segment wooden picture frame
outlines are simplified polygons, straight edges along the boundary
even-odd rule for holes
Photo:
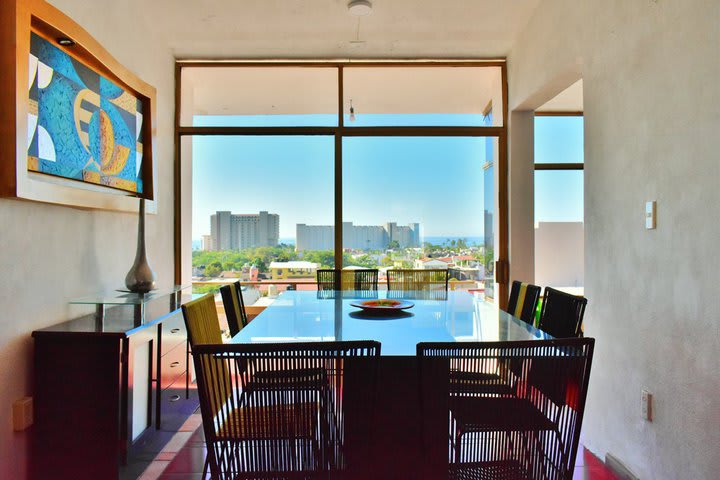
[[[156,173],[154,167],[154,149],[156,130],[156,89],[142,80],[118,62],[83,28],[56,8],[42,0],[5,0],[0,3],[0,41],[4,47],[0,50],[0,109],[0,196],[5,197],[86,208],[137,212],[138,198],[149,200],[148,211],[155,212]],[[128,191],[103,185],[29,171],[28,164],[29,63],[32,33],[37,35],[88,68],[134,96],[142,108],[142,160],[141,167],[143,184],[142,193]],[[56,41],[61,38],[69,39],[75,44],[64,47]]]

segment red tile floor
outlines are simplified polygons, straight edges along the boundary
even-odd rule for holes
[[[172,439],[154,459],[139,478],[141,480],[204,480],[202,474],[205,455],[205,446],[200,414],[192,414]],[[581,447],[577,456],[574,480],[618,480],[617,476],[610,471],[600,460],[587,450]]]

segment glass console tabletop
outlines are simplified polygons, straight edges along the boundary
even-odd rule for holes
[[[102,322],[105,317],[105,308],[108,306],[116,306],[123,305],[134,306],[136,322],[143,322],[145,318],[145,305],[149,302],[163,298],[167,298],[172,306],[178,309],[180,295],[183,290],[190,288],[190,285],[175,285],[175,286],[157,289],[147,293],[135,293],[123,290],[118,290],[80,297],[69,301],[70,304],[83,305],[95,305],[97,321]]]
[[[553,339],[549,335],[499,309],[479,296],[465,291],[396,292],[392,291],[365,292],[331,291],[285,291],[230,341],[236,343],[298,342],[354,340],[376,340],[382,342],[381,353],[385,355],[415,355],[417,342],[507,341]],[[371,315],[350,304],[367,300],[387,298],[406,300],[414,304],[411,308],[383,315]]]
[[[141,305],[150,301],[169,295],[178,293],[190,287],[189,285],[177,285],[172,287],[157,289],[147,293],[143,294],[120,290],[99,293],[76,298],[69,301],[70,304],[92,304],[115,305]]]

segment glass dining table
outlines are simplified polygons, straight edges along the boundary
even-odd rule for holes
[[[374,340],[381,343],[381,357],[345,359],[342,384],[343,452],[346,466],[338,478],[409,478],[434,480],[448,478],[448,436],[449,360],[440,358],[421,362],[415,353],[418,342],[478,342],[552,340],[551,336],[504,312],[478,294],[465,291],[443,291],[285,291],[230,340],[234,344],[251,343],[321,342],[355,340]],[[363,302],[386,304],[386,299],[396,306],[379,312],[364,307]]]
[[[380,342],[382,356],[415,356],[418,342],[486,342],[553,339],[553,337],[501,310],[494,304],[484,300],[480,294],[466,291],[444,291],[285,291],[232,339],[231,343],[270,343],[360,340],[375,340]],[[362,302],[377,302],[378,299],[402,302],[398,307],[407,307],[403,309],[386,308],[382,309],[362,308]]]

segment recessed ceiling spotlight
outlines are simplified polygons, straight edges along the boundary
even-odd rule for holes
[[[69,46],[74,46],[75,42],[71,39],[67,37],[58,37],[56,40],[59,45],[68,47]]]
[[[366,0],[351,0],[348,4],[348,9],[351,15],[358,16],[365,16],[369,15],[372,11],[372,5],[370,1]]]

